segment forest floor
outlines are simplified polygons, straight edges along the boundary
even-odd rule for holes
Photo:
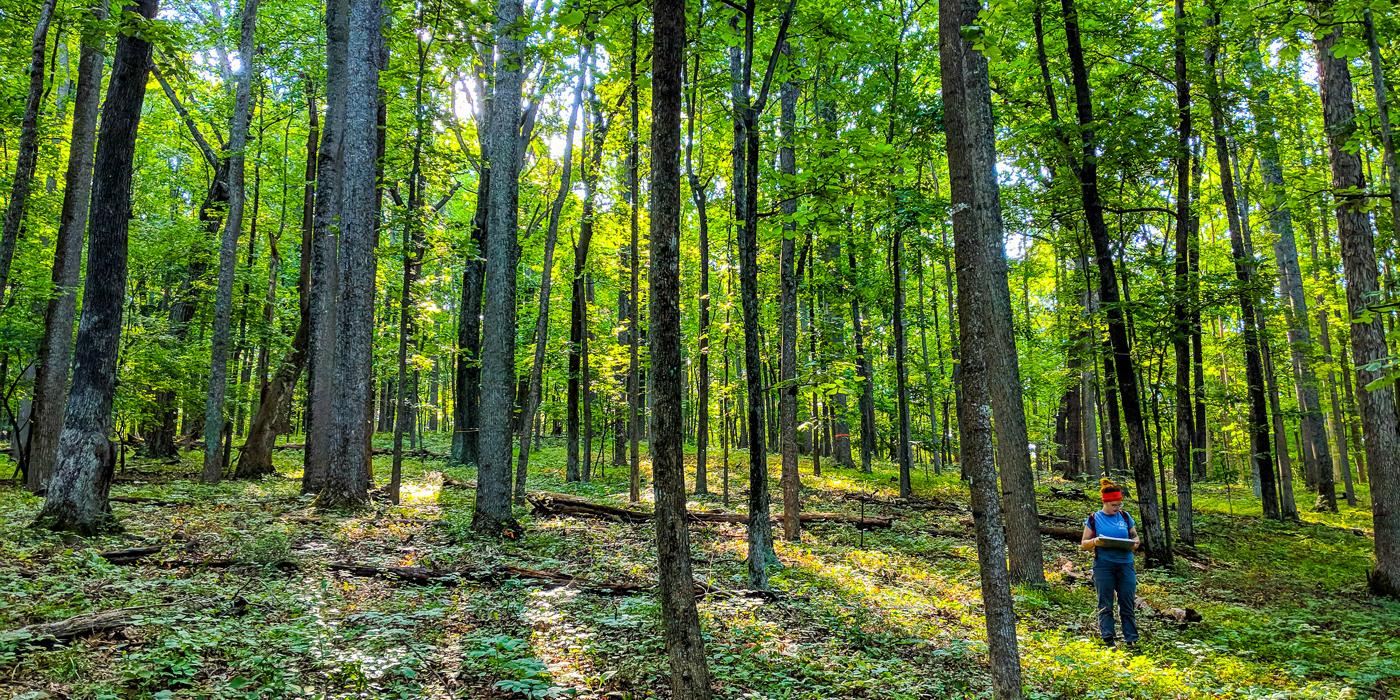
[[[526,533],[519,541],[491,542],[470,534],[473,472],[433,459],[408,459],[401,507],[381,502],[355,513],[321,513],[299,491],[298,451],[279,451],[281,473],[262,480],[198,485],[199,454],[172,465],[129,459],[113,490],[122,534],[83,540],[28,528],[42,501],[10,483],[0,493],[0,696],[34,698],[278,698],[305,697],[472,698],[669,698],[658,606],[648,590],[656,566],[651,525],[521,514]],[[1140,611],[1143,644],[1135,655],[1098,647],[1088,555],[1067,542],[1045,539],[1049,587],[1016,590],[1025,681],[1032,698],[1400,698],[1400,603],[1368,597],[1363,580],[1371,558],[1370,512],[1344,506],[1341,514],[1304,513],[1301,525],[1263,521],[1246,485],[1205,484],[1197,492],[1199,546],[1169,570],[1140,570],[1140,597],[1160,613]],[[803,459],[804,509],[894,517],[893,527],[862,532],[846,524],[809,524],[800,543],[777,542],[784,569],[773,577],[773,599],[744,595],[744,527],[736,524],[693,525],[695,575],[709,591],[698,602],[718,698],[969,698],[989,696],[977,563],[965,490],[954,474],[915,477],[916,500],[897,501],[894,466],[881,462],[872,476],[829,466],[817,478]],[[627,469],[612,467],[590,484],[564,484],[562,448],[551,444],[531,460],[531,489],[564,492],[615,505],[626,504]],[[1088,486],[1041,482],[1040,511],[1070,526],[1096,508]],[[122,607],[115,629],[61,643],[43,640],[28,626]],[[731,511],[743,510],[743,453],[731,453]],[[420,567],[420,581],[336,565]],[[1165,611],[1188,608],[1200,613],[1201,621],[1180,623]],[[716,496],[692,499],[691,508],[722,509]],[[711,465],[711,489],[722,490],[717,454]],[[388,480],[388,457],[378,457],[376,482]],[[159,545],[123,558],[100,552]]]

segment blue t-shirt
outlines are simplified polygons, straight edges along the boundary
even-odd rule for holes
[[[1101,510],[1092,514],[1086,519],[1085,526],[1099,536],[1113,537],[1123,539],[1131,539],[1129,532],[1134,526],[1131,516],[1120,510],[1118,514],[1111,516]],[[1107,562],[1132,564],[1133,560],[1133,552],[1129,550],[1120,550],[1104,548],[1096,548],[1096,557]]]

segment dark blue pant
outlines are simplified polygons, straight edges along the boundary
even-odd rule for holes
[[[1123,631],[1123,640],[1132,644],[1138,641],[1138,633],[1135,618],[1135,602],[1137,581],[1133,563],[1117,563],[1096,559],[1092,569],[1098,601],[1098,617],[1101,637],[1107,641],[1115,640],[1114,599],[1116,594]]]

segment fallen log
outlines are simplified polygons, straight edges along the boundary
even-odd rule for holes
[[[131,625],[139,612],[160,607],[166,607],[172,604],[153,605],[122,608],[82,614],[59,621],[31,625],[9,632],[4,636],[27,640],[31,644],[49,646],[94,634],[105,633],[121,629]]]
[[[99,552],[98,556],[114,564],[128,564],[158,553],[164,549],[164,545],[152,545],[154,546],[137,547]]]
[[[634,524],[649,522],[655,517],[651,511],[602,504],[566,494],[542,492],[526,496],[537,515],[590,517],[623,523]],[[893,518],[888,516],[860,516],[838,513],[804,512],[799,516],[802,523],[830,522],[848,524],[863,529],[888,528],[892,526]],[[747,524],[748,516],[744,514],[701,511],[688,511],[688,517],[691,522],[710,523]],[[782,516],[774,516],[773,523],[782,523]]]
[[[108,499],[111,502],[141,505],[148,505],[168,507],[174,507],[190,505],[190,501],[179,500],[181,501],[161,499],[151,497],[129,496],[109,496]]]

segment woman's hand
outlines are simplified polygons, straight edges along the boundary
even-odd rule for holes
[[[1087,551],[1093,551],[1097,546],[1099,541],[1099,537],[1095,537],[1082,541],[1081,548]]]

